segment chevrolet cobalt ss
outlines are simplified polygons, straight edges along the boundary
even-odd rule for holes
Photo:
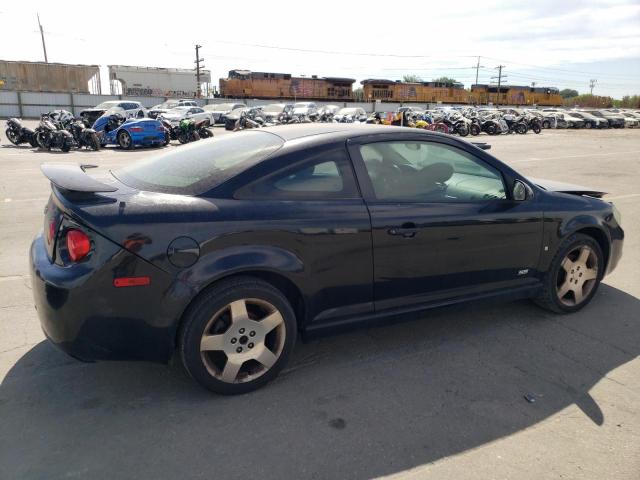
[[[42,232],[32,243],[30,256],[35,302],[45,335],[64,351],[81,360],[134,359],[166,362],[176,353],[193,379],[212,391],[228,394],[248,392],[272,380],[287,362],[298,334],[354,325],[442,305],[487,298],[532,298],[543,307],[558,313],[576,312],[592,299],[603,276],[613,270],[621,257],[623,233],[616,207],[598,198],[604,193],[583,188],[528,179],[471,143],[449,136],[399,127],[323,125],[311,124],[247,131],[190,145],[100,175],[87,166],[45,165],[41,168],[53,185]]]

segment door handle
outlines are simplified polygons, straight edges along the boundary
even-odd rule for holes
[[[394,227],[389,229],[387,234],[401,236],[405,238],[413,238],[417,234],[419,230],[413,222],[403,223],[400,227]]]

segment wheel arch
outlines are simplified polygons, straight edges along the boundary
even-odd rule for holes
[[[276,288],[286,297],[295,313],[298,327],[299,330],[304,326],[307,310],[305,298],[299,286],[284,273],[265,268],[255,267],[247,267],[228,272],[211,279],[202,286],[192,297],[184,308],[175,325],[173,333],[173,341],[174,347],[177,347],[178,335],[184,323],[187,314],[192,306],[203,296],[213,288],[222,282],[237,278],[253,278],[262,280]]]
[[[589,227],[584,227],[577,230],[574,233],[587,235],[592,238],[597,242],[600,247],[604,257],[604,261],[605,267],[604,271],[606,272],[609,261],[610,255],[610,251],[611,247],[609,238],[603,229],[599,227],[595,226],[587,226]]]

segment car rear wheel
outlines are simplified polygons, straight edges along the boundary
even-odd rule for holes
[[[276,377],[287,361],[294,346],[297,329],[295,315],[287,299],[280,291],[264,281],[250,277],[241,277],[221,282],[197,299],[187,312],[180,333],[178,348],[186,370],[200,385],[214,392],[222,394],[241,394],[257,389]]]
[[[587,305],[594,295],[604,274],[604,259],[602,251],[599,245],[592,237],[581,234],[575,234],[566,239],[559,249],[544,280],[544,286],[543,291],[539,297],[535,299],[536,303],[544,308],[559,313],[569,313],[577,311]]]
[[[117,137],[118,145],[123,149],[130,149],[133,147],[133,143],[132,139],[130,135],[127,131],[123,130],[122,130],[118,133]]]

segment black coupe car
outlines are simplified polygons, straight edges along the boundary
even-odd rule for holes
[[[413,129],[367,125],[308,124],[247,131],[195,143],[99,176],[85,166],[45,165],[41,168],[52,184],[52,193],[45,211],[44,230],[33,242],[30,255],[35,303],[46,337],[78,360],[135,359],[165,362],[177,353],[195,380],[217,393],[241,393],[257,388],[274,378],[287,362],[299,331],[306,335],[454,303],[487,298],[533,298],[540,305],[558,313],[578,311],[592,299],[603,276],[615,268],[621,256],[623,235],[616,207],[598,198],[603,192],[527,179],[475,145],[454,137]]]

